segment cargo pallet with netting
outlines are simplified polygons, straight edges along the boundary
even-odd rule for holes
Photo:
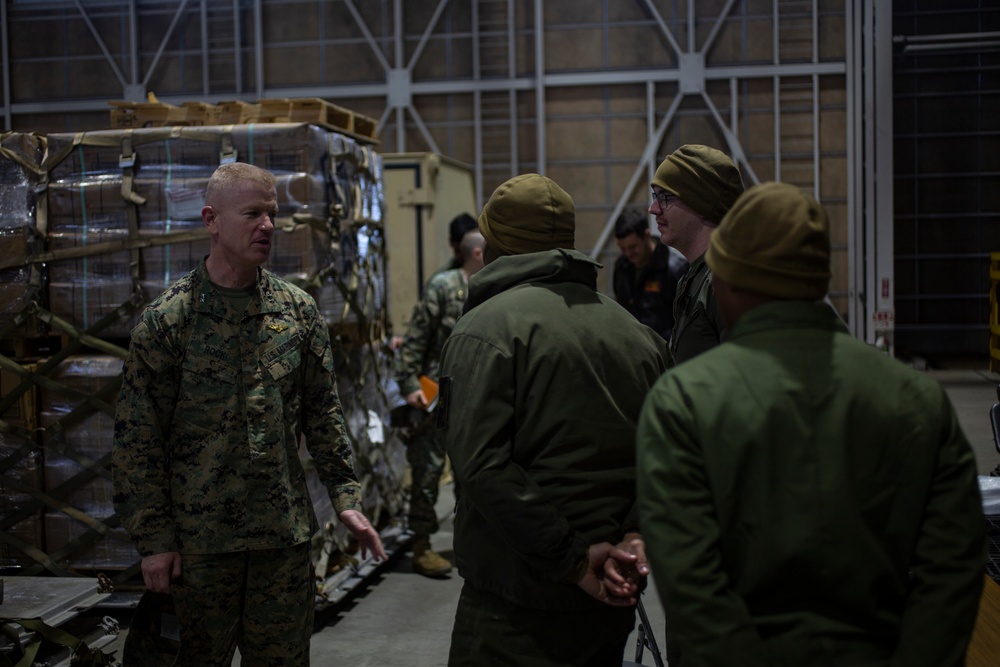
[[[2,136],[0,208],[0,367],[3,383],[0,417],[0,567],[6,574],[75,576],[105,573],[119,586],[135,579],[139,559],[112,509],[109,464],[114,412],[129,332],[144,305],[197,265],[208,251],[208,237],[200,216],[207,179],[219,164],[237,159],[268,169],[276,176],[279,207],[268,268],[312,293],[331,329],[337,363],[338,385],[362,486],[364,509],[390,546],[402,542],[404,451],[388,425],[390,383],[386,348],[385,265],[381,160],[370,143],[307,122],[248,125],[157,127],[41,136],[11,133]],[[359,562],[347,531],[336,522],[331,503],[302,451],[322,530],[313,543],[323,605],[330,603],[373,565]]]

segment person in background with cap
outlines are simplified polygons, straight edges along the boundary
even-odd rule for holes
[[[656,584],[665,604],[667,622],[683,651],[682,667],[737,665],[834,665],[959,667],[972,632],[983,582],[986,547],[974,456],[945,393],[936,382],[853,338],[823,299],[830,279],[830,247],[827,215],[818,203],[789,184],[769,183],[750,188],[734,205],[711,238],[707,254],[721,316],[730,333],[727,342],[671,370],[659,380],[644,404],[638,431],[638,482],[641,523]]]
[[[454,522],[454,546],[459,573],[465,579],[456,614],[449,659],[451,667],[485,664],[551,665],[621,665],[627,637],[634,624],[635,595],[611,596],[605,564],[610,557],[645,571],[645,562],[614,545],[638,538],[635,508],[635,426],[643,398],[666,367],[666,342],[597,289],[598,262],[575,250],[575,213],[572,198],[552,180],[534,173],[512,178],[496,189],[479,216],[486,266],[471,278],[466,310],[443,347],[442,392],[437,410],[456,479],[457,507]]]
[[[464,262],[461,244],[467,233],[478,231],[478,224],[476,218],[469,214],[463,212],[454,217],[449,224],[449,244],[453,252],[452,258],[444,265],[432,274],[431,278],[443,272],[462,268]]]
[[[674,322],[670,342],[670,349],[675,365],[685,361],[719,344],[724,336],[724,327],[720,321],[711,282],[711,273],[703,259],[710,235],[745,188],[736,164],[721,151],[707,146],[688,144],[680,147],[660,164],[651,183],[653,199],[648,212],[653,215],[660,233],[660,242],[674,248],[684,256],[691,266],[677,287],[673,316]]]

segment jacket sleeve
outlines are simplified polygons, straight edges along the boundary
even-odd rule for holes
[[[541,489],[514,460],[513,442],[516,390],[514,379],[514,362],[511,356],[488,342],[471,335],[454,333],[445,345],[442,375],[452,378],[445,438],[446,450],[451,459],[463,502],[469,502],[526,563],[555,580],[564,582],[584,557],[589,546],[584,536],[571,528],[569,523],[556,506],[546,501]]]
[[[941,398],[942,429],[936,467],[910,573],[910,589],[903,613],[900,639],[891,664],[895,667],[927,666],[958,667],[965,664],[965,652],[975,624],[984,579],[986,559],[985,525],[976,475],[974,454],[959,425],[953,409],[942,391]]]
[[[647,398],[640,416],[637,435],[637,463],[640,522],[658,591],[664,601],[668,627],[681,645],[685,665],[691,666],[740,664],[765,666],[769,664],[763,642],[757,633],[745,603],[732,587],[723,566],[716,512],[699,445],[696,441],[689,406],[680,388],[669,372],[657,382]]]
[[[424,369],[424,365],[432,340],[440,324],[443,308],[442,293],[433,279],[426,287],[424,295],[414,306],[410,323],[407,328],[403,343],[396,353],[393,363],[393,374],[404,397],[420,389],[419,376]]]
[[[338,513],[348,509],[361,510],[361,493],[359,483],[355,473],[351,446],[345,425],[344,416],[338,393],[328,330],[318,313],[314,312],[308,330],[309,337],[304,360],[302,397],[303,427],[307,447],[316,464],[320,479],[327,488],[334,508]]]
[[[180,361],[164,347],[166,337],[152,334],[144,320],[136,326],[124,365],[122,385],[116,410],[112,455],[112,471],[115,509],[141,556],[178,550],[178,545],[171,513],[168,440],[180,377]]]

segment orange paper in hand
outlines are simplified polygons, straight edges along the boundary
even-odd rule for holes
[[[433,410],[436,405],[438,395],[439,387],[438,383],[426,375],[421,375],[419,378],[420,386],[427,401],[428,405],[427,411]]]

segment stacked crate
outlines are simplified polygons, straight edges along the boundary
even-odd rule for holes
[[[35,321],[28,313],[32,302],[42,297],[44,288],[42,270],[25,262],[40,248],[40,235],[36,225],[37,189],[41,181],[40,167],[45,147],[44,139],[35,135],[7,134],[0,141],[0,287],[0,338],[4,343],[4,356],[0,357],[0,571],[14,571],[34,563],[44,552],[44,534],[41,509],[36,499],[42,491],[43,461],[37,442],[37,393],[34,383],[23,380],[35,371],[35,365],[15,359],[25,355],[25,340],[30,340]]]
[[[15,351],[0,346],[0,367],[10,369],[4,379],[16,394],[36,397],[35,426],[7,435],[11,429],[0,427],[0,466],[9,488],[0,488],[23,534],[42,535],[34,544],[4,539],[27,573],[111,570],[125,578],[134,572],[138,556],[120,529],[112,504],[109,465],[114,411],[128,336],[143,306],[199,263],[210,247],[201,215],[207,180],[220,163],[237,160],[257,165],[275,174],[279,206],[268,269],[310,291],[331,328],[338,368],[338,385],[352,440],[367,513],[382,527],[394,522],[405,502],[400,483],[406,463],[402,447],[387,428],[388,361],[380,345],[385,329],[385,260],[382,227],[381,161],[369,143],[310,123],[159,127],[49,135],[34,168],[25,168],[23,188],[0,192],[0,206],[16,204],[27,229],[0,235],[0,257],[19,256],[0,265],[17,280],[4,280],[0,316],[22,328],[27,317],[38,327],[37,335],[58,336],[55,352],[34,359],[34,372],[19,372]],[[328,532],[339,548],[349,548],[345,529],[332,524]],[[321,488],[314,497],[320,518],[333,520]],[[30,484],[14,480],[15,474],[32,481],[37,491],[23,507],[18,505]],[[0,169],[14,169],[15,160],[0,156]],[[27,444],[10,439],[16,435],[28,437]]]

